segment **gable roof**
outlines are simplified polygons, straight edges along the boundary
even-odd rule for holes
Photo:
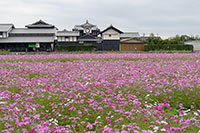
[[[86,23],[82,24],[81,27],[93,27],[96,26],[92,24],[87,21],[89,20],[86,20]]]
[[[55,26],[51,24],[49,24],[43,21],[44,20],[40,20],[36,22],[25,26],[28,28],[55,28]]]
[[[86,22],[84,24],[80,25],[75,25],[73,29],[76,30],[81,30],[88,29],[99,30],[97,26],[90,23],[89,22],[87,19]]]
[[[85,34],[85,35],[79,38],[79,41],[100,41],[101,39],[97,37],[93,36],[89,34]]]
[[[95,39],[97,38],[93,36],[88,34],[86,34],[81,37],[78,39]]]
[[[101,32],[99,33],[101,34],[111,29],[115,30],[116,31],[121,34],[123,33],[123,32],[116,28],[112,25],[110,25],[110,26]]]
[[[0,32],[7,32],[8,31],[12,28],[14,28],[14,25],[12,24],[0,24]]]

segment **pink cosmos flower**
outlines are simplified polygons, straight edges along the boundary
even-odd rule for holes
[[[93,127],[93,125],[89,123],[88,123],[86,127],[90,129],[94,128]]]
[[[40,114],[35,114],[37,115],[33,116],[34,119],[40,119]]]

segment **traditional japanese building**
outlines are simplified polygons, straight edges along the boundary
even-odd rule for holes
[[[97,36],[100,32],[100,29],[95,25],[89,23],[87,19],[86,23],[85,23],[81,25],[75,25],[72,31],[62,30],[64,31],[57,31],[56,36],[57,36],[57,40],[59,45],[97,45],[101,43],[102,41],[102,39]]]
[[[120,36],[123,32],[111,25],[112,26],[110,26],[101,32],[100,33],[102,40],[103,40],[99,48],[99,50],[106,51],[119,51],[120,49]]]
[[[93,36],[97,36],[100,32],[100,30],[97,26],[92,24],[88,22],[88,20],[85,21],[87,22],[81,25],[75,25],[73,29],[71,30],[75,31],[79,31],[80,32],[80,36],[84,36],[85,34],[89,34]]]
[[[65,29],[62,31],[57,31],[56,35],[58,44],[61,45],[79,45],[79,44],[78,40],[80,36],[80,32],[78,31],[68,31]]]
[[[10,50],[15,52],[40,51],[54,51],[54,44],[61,45],[98,45],[98,50],[103,51],[142,51],[144,48],[145,42],[140,39],[141,38],[138,32],[123,32],[115,27],[111,25],[107,28],[102,31],[95,25],[92,24],[87,21],[81,25],[75,25],[71,31],[66,29],[62,30],[58,30],[54,25],[47,23],[41,20],[40,20],[32,24],[26,25],[25,28],[17,28],[12,24],[0,24],[0,49]]]
[[[47,23],[41,20],[38,21],[32,24],[26,25],[26,28],[15,28],[13,24],[0,24],[0,48],[3,49],[12,51],[17,52],[36,51],[53,51],[55,38],[56,28],[55,26]]]

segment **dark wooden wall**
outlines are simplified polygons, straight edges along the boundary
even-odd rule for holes
[[[120,46],[120,50],[123,51],[144,51],[144,45],[146,44],[136,44],[126,43],[128,44],[124,43],[121,43]]]

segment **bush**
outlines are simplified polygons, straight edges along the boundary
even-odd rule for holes
[[[165,45],[145,45],[144,50],[146,51],[150,51],[165,50],[176,50],[189,51],[193,51],[193,46],[192,45],[178,44],[169,44]]]
[[[55,48],[56,51],[96,51],[98,47],[97,45],[92,45],[88,46],[82,45],[56,45]]]
[[[10,50],[0,50],[0,54],[9,54],[10,52]]]

